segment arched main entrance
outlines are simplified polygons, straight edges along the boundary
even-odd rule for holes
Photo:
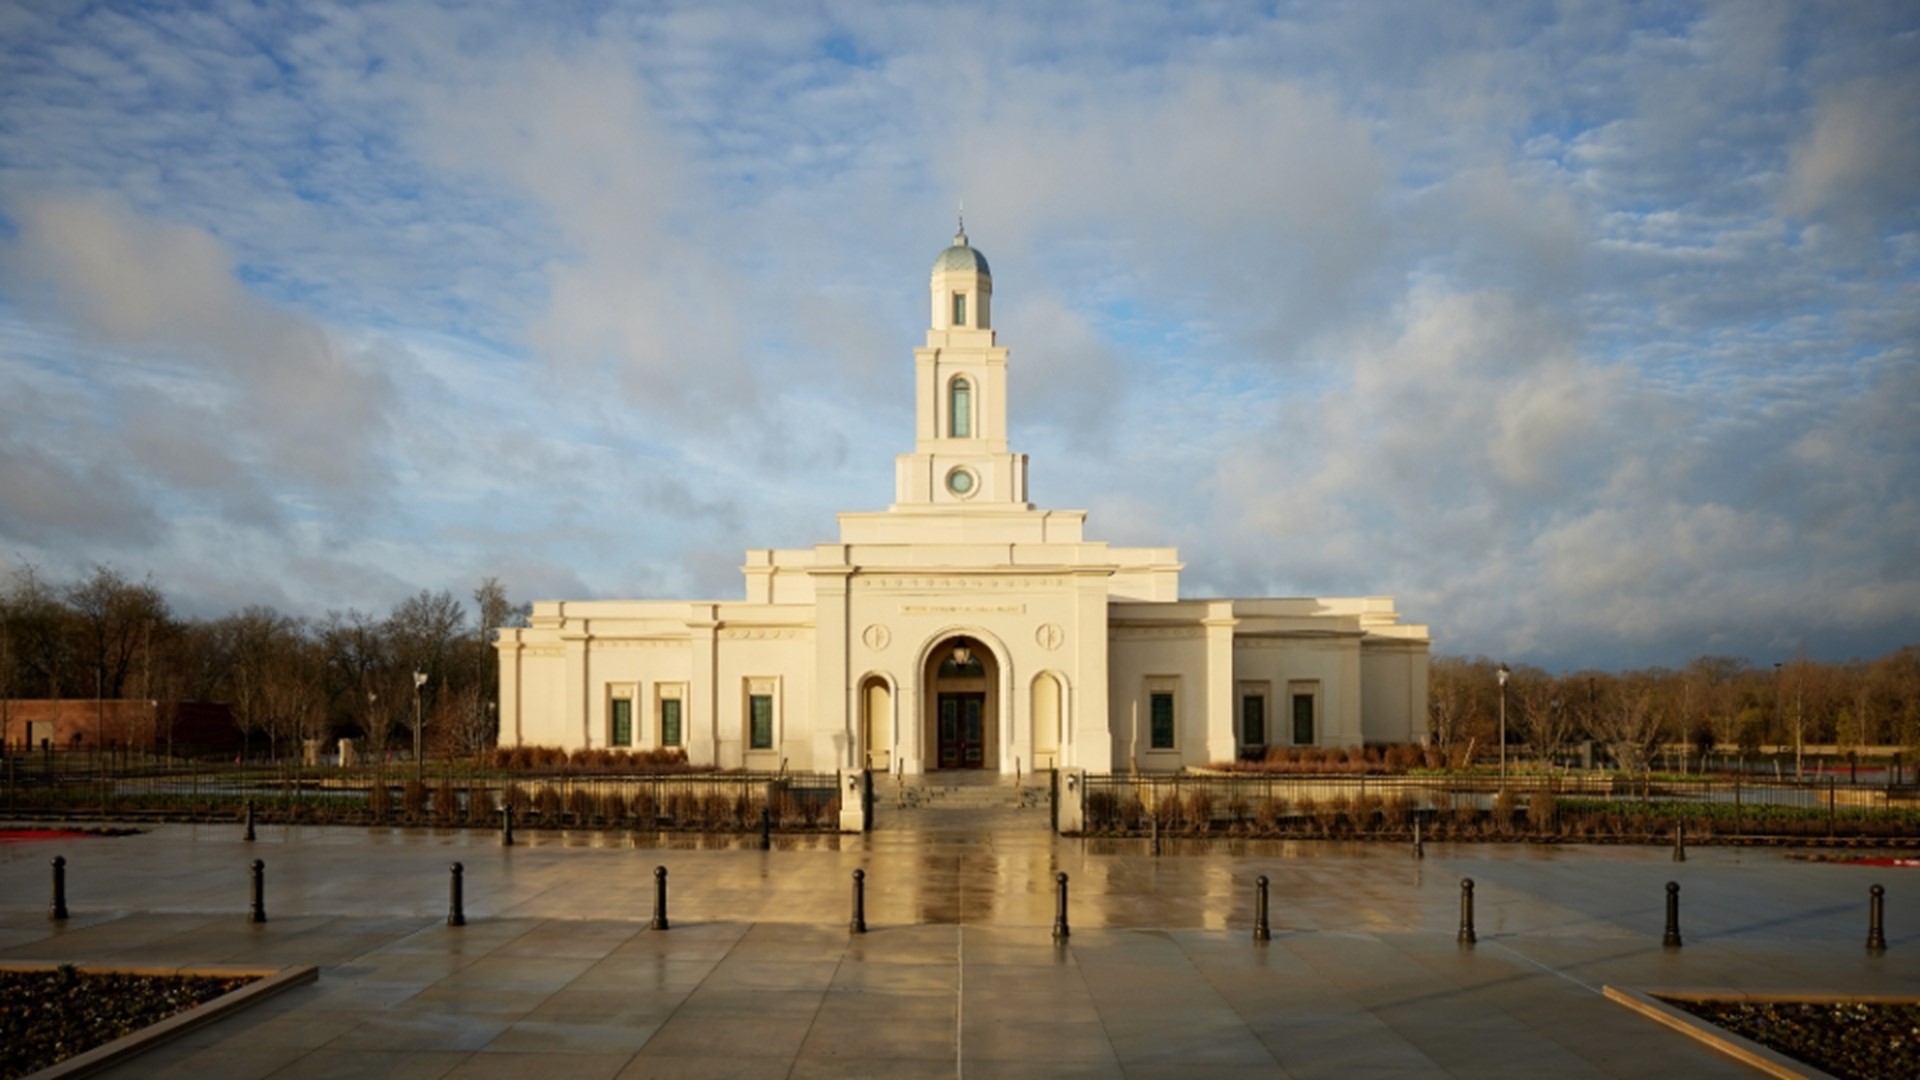
[[[977,638],[957,636],[942,641],[930,651],[923,674],[926,737],[923,743],[928,752],[925,767],[930,770],[997,769],[999,764],[998,739],[1000,717],[998,660]]]

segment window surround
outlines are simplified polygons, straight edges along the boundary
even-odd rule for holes
[[[967,293],[959,290],[951,294],[951,306],[952,324],[954,328],[965,328],[967,324]]]
[[[636,743],[634,702],[639,696],[639,685],[635,683],[615,683],[607,685],[606,720],[606,746],[614,748],[632,748]],[[621,730],[623,720],[625,731]]]
[[[1318,745],[1325,736],[1320,697],[1320,682],[1316,680],[1298,680],[1287,683],[1287,710],[1286,717],[1288,744],[1297,746]],[[1299,703],[1303,699],[1308,702],[1307,731],[1308,738],[1304,741],[1299,738],[1301,734]]]
[[[966,375],[958,375],[948,382],[948,421],[949,437],[957,439],[973,438],[973,388],[971,380]]]
[[[1271,684],[1266,681],[1242,681],[1238,687],[1235,732],[1236,745],[1243,748],[1276,745],[1273,712],[1271,706]],[[1259,700],[1262,720],[1262,739],[1258,742],[1251,742],[1246,737],[1247,701]]]
[[[657,747],[664,749],[685,747],[687,742],[686,729],[686,691],[684,683],[657,683],[655,696],[656,702],[654,712],[656,719],[655,741]],[[669,731],[667,712],[670,702],[674,710],[673,730]]]
[[[1178,752],[1181,746],[1180,731],[1180,681],[1178,676],[1150,676],[1145,679],[1143,699],[1146,706],[1146,744],[1148,753],[1163,753]],[[1164,700],[1167,713],[1165,726],[1156,725],[1155,707],[1157,698]]]
[[[746,754],[772,756],[777,754],[782,743],[781,730],[782,711],[781,706],[780,681],[779,677],[749,677],[742,681],[742,744]],[[764,745],[755,745],[754,705],[757,698],[767,698],[767,738]]]

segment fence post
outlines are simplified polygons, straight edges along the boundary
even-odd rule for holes
[[[867,930],[864,914],[864,886],[865,874],[863,869],[856,868],[852,873],[852,917],[850,923],[850,933],[865,934]]]
[[[515,843],[513,827],[513,809],[511,804],[503,801],[502,810],[502,820],[501,847],[513,847]]]
[[[461,862],[456,861],[450,864],[450,904],[447,925],[457,927],[466,925],[463,896],[463,876],[464,868]]]
[[[1056,916],[1052,932],[1052,936],[1055,942],[1065,942],[1070,936],[1068,921],[1068,875],[1062,871],[1056,873]]]
[[[654,912],[651,924],[651,929],[664,931],[669,929],[667,910],[667,867],[657,866],[655,872],[655,893]]]
[[[1871,955],[1882,955],[1887,949],[1884,933],[1883,920],[1884,897],[1885,891],[1880,884],[1873,884],[1870,889],[1870,925],[1866,946],[1867,952]]]
[[[1253,937],[1256,942],[1265,942],[1271,939],[1269,920],[1269,878],[1264,874],[1257,877],[1256,884],[1255,922]]]
[[[55,856],[51,861],[52,883],[52,895],[49,910],[49,919],[56,921],[67,920],[69,916],[66,900],[65,875],[65,856]]]
[[[1477,937],[1474,927],[1473,895],[1474,883],[1470,877],[1461,881],[1461,913],[1457,939],[1459,945],[1470,946],[1476,943]]]
[[[1415,810],[1413,821],[1413,839],[1412,854],[1414,859],[1424,859],[1424,852],[1421,831],[1421,823]]]
[[[251,907],[249,921],[256,924],[265,923],[267,919],[264,906],[264,862],[258,858],[251,862]]]
[[[1668,882],[1666,886],[1666,924],[1662,942],[1664,948],[1678,948],[1683,945],[1679,928],[1679,899],[1680,887],[1677,882]]]
[[[770,834],[771,830],[771,814],[770,807],[763,803],[761,815],[759,847],[763,851],[770,850],[771,844]]]

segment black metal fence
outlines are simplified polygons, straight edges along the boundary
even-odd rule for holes
[[[11,756],[0,767],[0,812],[18,815],[98,816],[161,820],[232,820],[250,803],[262,820],[315,823],[498,826],[504,808],[512,807],[517,824],[533,827],[676,829],[722,831],[838,829],[838,780],[833,774],[716,772],[631,773],[505,772],[436,762],[417,771],[409,765],[353,769],[293,765],[257,766],[73,753]]]
[[[1644,838],[1669,835],[1677,825],[1701,840],[1718,836],[1863,837],[1920,842],[1920,788],[1853,784],[1834,776],[1807,782],[1759,780],[1749,777],[1662,778],[1592,775],[1511,777],[1503,786],[1496,776],[1355,777],[1263,775],[1088,776],[1081,790],[1083,817],[1087,834],[1145,835],[1161,832],[1299,836],[1404,837],[1418,824],[1429,837],[1484,838],[1539,836],[1565,839]]]

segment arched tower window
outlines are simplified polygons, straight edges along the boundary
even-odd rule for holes
[[[966,378],[957,378],[951,383],[950,396],[950,428],[951,438],[971,438],[971,386]]]

